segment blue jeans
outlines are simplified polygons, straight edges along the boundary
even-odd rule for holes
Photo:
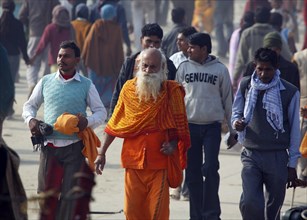
[[[190,220],[211,220],[220,219],[221,210],[220,207],[220,203],[218,194],[220,178],[218,173],[219,167],[219,162],[218,157],[220,148],[221,136],[221,123],[216,122],[216,123],[205,125],[189,124],[189,127],[191,139],[191,147],[188,151],[188,160],[186,172],[186,180],[190,194]]]

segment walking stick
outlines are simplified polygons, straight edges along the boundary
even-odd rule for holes
[[[297,188],[293,187],[292,200],[291,201],[290,208],[292,208],[294,203],[295,193],[295,189]]]

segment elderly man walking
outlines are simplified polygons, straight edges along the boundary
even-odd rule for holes
[[[182,87],[174,81],[168,81],[166,74],[166,59],[158,49],[150,48],[141,52],[139,69],[135,78],[126,82],[123,87],[113,114],[105,128],[105,134],[103,143],[96,161],[96,173],[101,174],[106,162],[106,151],[116,136],[124,139],[123,147],[121,156],[122,166],[126,169],[125,178],[125,201],[124,210],[127,219],[141,220],[146,219],[169,219],[169,182],[173,178],[167,178],[168,174],[168,157],[174,157],[178,161],[177,165],[184,169],[186,162],[186,152],[190,144],[190,139],[184,103],[184,92]]]

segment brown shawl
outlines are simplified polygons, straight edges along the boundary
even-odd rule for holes
[[[90,31],[85,41],[82,53],[82,57],[86,66],[93,70],[98,76],[116,76],[119,74],[121,66],[124,60],[123,45],[122,36],[121,32],[120,27],[115,21],[105,21],[99,18],[92,26]]]

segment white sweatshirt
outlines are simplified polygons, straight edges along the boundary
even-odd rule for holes
[[[226,116],[226,118],[229,129],[233,130],[230,123],[233,98],[231,82],[227,67],[223,64],[215,57],[210,55],[205,63],[203,65],[192,60],[188,60],[181,63],[178,68],[176,75],[176,81],[183,85],[186,93],[185,98],[185,102],[188,120],[189,123],[198,124],[210,124],[217,121],[222,122]]]

